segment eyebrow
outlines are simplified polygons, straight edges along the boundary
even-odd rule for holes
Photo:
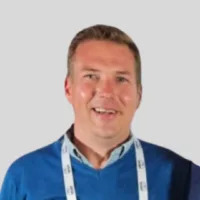
[[[100,72],[100,70],[95,69],[91,67],[85,66],[87,67],[82,67],[84,68],[80,71],[89,71],[96,72]]]
[[[119,74],[126,75],[130,75],[132,74],[128,71],[118,71],[115,73]]]
[[[100,70],[93,68],[89,66],[84,66],[86,67],[83,67],[81,71],[94,72],[100,72]],[[129,71],[121,70],[115,72],[117,73],[115,74],[120,75],[129,75],[130,77],[131,73]]]

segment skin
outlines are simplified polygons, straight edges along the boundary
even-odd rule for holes
[[[74,122],[74,142],[77,147],[87,158],[95,168],[100,168],[104,166],[112,150],[124,142],[129,138],[131,122],[139,105],[141,100],[142,88],[137,86],[136,82],[135,65],[135,60],[133,55],[126,45],[122,45],[107,41],[92,40],[81,43],[78,47],[75,53],[73,64],[72,75],[65,80],[65,90],[67,99],[73,107],[75,119]],[[118,112],[112,117],[108,117],[108,115],[100,115],[95,113],[93,109],[99,107],[107,109],[112,109]]]

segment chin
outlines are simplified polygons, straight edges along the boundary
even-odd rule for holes
[[[108,138],[112,138],[114,137],[119,133],[119,129],[116,128],[116,125],[115,127],[103,126],[98,126],[95,128],[95,132],[98,137],[106,138],[110,139]]]

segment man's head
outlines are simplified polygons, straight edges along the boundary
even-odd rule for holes
[[[141,62],[139,50],[133,40],[124,32],[116,27],[104,25],[93,25],[95,26],[88,27],[84,29],[77,33],[71,42],[70,46],[69,47],[67,61],[67,66],[68,70],[67,72],[67,76],[68,78],[71,74],[73,70],[73,61],[75,53],[77,48],[82,42],[90,40],[107,41],[113,42],[118,44],[122,44],[127,46],[133,54],[135,60],[134,63],[134,68],[136,75],[137,86],[141,86],[142,85],[141,76]]]
[[[82,129],[86,131],[95,133],[99,137],[105,138],[122,137],[122,134],[129,132],[131,121],[140,103],[142,94],[141,75],[141,64],[139,51],[136,45],[127,34],[115,27],[103,25],[96,25],[82,30],[75,36],[70,45],[68,53],[68,73],[65,82],[65,89],[68,100],[72,104],[75,114],[75,123]]]

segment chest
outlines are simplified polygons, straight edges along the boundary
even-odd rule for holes
[[[114,199],[125,200],[138,200],[138,191],[137,178],[136,170],[130,170],[123,172],[113,170],[109,172],[100,174],[94,174],[84,173],[80,171],[75,173],[74,175],[76,192],[77,196],[77,200],[110,200]],[[183,184],[173,184],[173,176],[172,172],[167,172],[160,170],[154,169],[148,176],[149,200],[172,200],[183,199],[184,193],[184,188]],[[29,183],[29,188],[27,188],[27,200],[62,200],[66,199],[63,180],[62,176],[54,176],[41,174],[39,180]]]

